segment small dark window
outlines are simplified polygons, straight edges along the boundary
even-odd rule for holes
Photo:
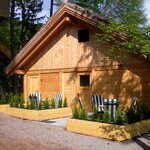
[[[89,75],[80,75],[80,86],[90,86],[90,79]]]
[[[90,41],[89,40],[89,29],[81,29],[83,30],[78,30],[78,41],[79,43],[84,42]]]

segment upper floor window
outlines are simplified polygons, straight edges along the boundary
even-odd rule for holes
[[[90,41],[89,40],[89,29],[81,29],[83,30],[78,30],[78,41],[79,43],[84,42]]]

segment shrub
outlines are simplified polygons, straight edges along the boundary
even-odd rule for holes
[[[110,122],[110,118],[108,109],[107,108],[104,112],[103,119],[104,122],[106,123]]]
[[[50,105],[47,97],[44,104],[44,109],[49,109],[50,107]]]
[[[80,118],[79,113],[79,111],[76,106],[75,106],[72,113],[73,116],[71,116],[75,119],[79,119]]]
[[[63,105],[63,107],[68,107],[68,105],[66,97],[65,97]]]
[[[15,94],[13,98],[14,102],[13,100],[13,107],[17,107],[18,109],[19,105],[19,98],[18,94]]]
[[[42,110],[42,100],[40,100],[38,108],[38,110]]]
[[[137,109],[137,113],[139,117],[140,121],[141,120],[149,119],[150,117],[149,113],[150,115],[150,108],[147,106],[149,105],[147,105],[143,102],[142,101],[141,105],[139,105]]]
[[[120,109],[118,108],[116,112],[116,115],[114,119],[114,123],[119,125],[123,124],[123,120]]]
[[[55,102],[54,98],[51,102],[51,107],[54,108],[55,108]]]
[[[21,94],[20,97],[20,108],[24,108],[24,101],[23,94]]]
[[[34,100],[31,100],[30,102],[29,109],[32,109],[30,110],[35,109],[35,104]]]
[[[137,109],[135,110],[131,108],[129,109],[128,107],[127,110],[125,112],[124,121],[125,119],[126,123],[130,123],[129,124],[137,122],[142,120],[149,119],[150,117],[149,113],[150,115],[150,107],[149,109],[148,105],[146,105],[143,101],[142,103],[137,105]]]
[[[7,102],[5,97],[3,93],[1,96],[0,94],[0,104],[6,104]]]
[[[87,120],[87,113],[85,109],[86,108],[82,108],[80,114],[80,119],[85,120]]]
[[[61,98],[58,104],[58,108],[62,108],[62,100]]]
[[[93,121],[99,121],[101,119],[99,117],[97,105],[94,106],[93,115],[93,119],[92,117]]]
[[[14,100],[13,99],[13,93],[10,93],[10,107],[13,107]]]
[[[14,103],[12,99],[10,102],[10,107],[13,107],[13,103]]]
[[[134,123],[138,121],[139,121],[139,115],[134,111],[136,110],[134,110],[130,108],[130,110],[128,107],[125,113],[125,116],[127,123],[132,124],[130,123]]]
[[[26,109],[30,109],[30,104],[28,99],[26,106]]]

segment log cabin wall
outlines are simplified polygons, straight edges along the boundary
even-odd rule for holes
[[[51,39],[46,43],[38,54],[29,62],[24,66],[24,68],[28,77],[38,73],[39,77],[39,90],[42,94],[43,98],[48,97],[53,98],[57,92],[63,93],[63,96],[67,98],[69,105],[73,104],[76,98],[77,93],[84,97],[84,102],[87,108],[91,108],[91,100],[90,98],[92,94],[100,94],[107,98],[118,98],[123,105],[129,105],[133,97],[136,96],[145,101],[150,103],[150,81],[149,60],[148,62],[138,56],[134,55],[130,55],[125,57],[122,57],[118,60],[114,61],[110,61],[105,64],[101,61],[109,45],[105,45],[97,42],[94,36],[92,31],[90,29],[90,38],[89,42],[82,43],[78,43],[78,30],[83,28],[79,27],[81,26],[68,25],[57,35]],[[79,75],[87,72],[90,76],[90,85],[88,89],[80,87],[79,82]]]
[[[101,94],[106,98],[116,98],[120,100],[121,102],[121,107],[128,106],[130,106],[132,100],[134,96],[137,96],[138,97],[140,101],[145,101],[149,106],[150,104],[150,71],[148,65],[147,67],[143,66],[143,68],[137,68],[139,67],[135,65],[135,67],[127,66],[129,67],[124,67],[116,69],[100,70],[98,69],[95,74],[95,76],[92,81],[93,91],[94,94]]]
[[[42,94],[43,99],[45,99],[47,96],[47,98],[51,98],[51,99],[55,98],[55,94],[60,92],[60,80],[59,73],[41,73],[40,76],[40,91]]]
[[[100,63],[99,58],[100,60],[101,55],[106,51],[107,47],[108,46],[97,43],[95,38],[94,38],[93,34],[90,34],[90,41],[88,42],[82,43],[78,43],[78,30],[81,29],[70,25],[64,29],[56,36],[51,39],[46,43],[45,44],[41,50],[36,56],[33,60],[26,64],[25,69],[30,71],[32,70],[36,70],[55,69],[66,68],[85,67],[90,67],[94,65],[99,65]]]

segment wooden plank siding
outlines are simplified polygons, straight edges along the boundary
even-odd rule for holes
[[[64,29],[63,29],[61,33],[59,33],[55,39],[45,45],[40,52],[36,56],[32,61],[28,62],[24,69],[27,70],[39,70],[50,69],[67,68],[84,67],[96,65],[99,65],[99,58],[106,50],[107,46],[105,46],[94,41],[96,41],[96,40],[93,36],[93,34],[90,34],[90,41],[85,43],[78,43],[78,37],[77,33],[80,28],[69,26],[68,26]],[[94,52],[93,49],[93,43],[94,45]]]
[[[62,85],[63,89],[62,87],[62,92],[64,96],[64,98],[65,96],[70,107],[74,106],[74,105],[77,101],[76,102],[77,98],[76,100],[77,96],[77,91],[78,93],[77,88],[78,88],[77,85],[77,79],[76,81],[77,73],[75,72],[71,72],[73,73],[63,73],[62,80],[63,85],[62,83]]]
[[[82,29],[69,25],[68,25],[50,42],[46,43],[44,48],[43,46],[41,50],[30,62],[29,62],[24,66],[24,70],[28,71],[39,70],[43,70],[67,68],[75,68],[86,67],[101,66],[105,65],[110,66],[108,65],[114,66],[120,64],[131,64],[135,65],[136,64],[140,64],[144,63],[145,65],[145,60],[135,55],[131,55],[124,57],[119,58],[118,61],[110,61],[105,64],[104,63],[104,62],[100,60],[104,57],[105,53],[109,46],[98,42],[94,36],[93,32],[90,33],[90,41],[88,42],[82,43],[78,43],[78,36],[77,34],[79,29]]]
[[[51,100],[55,98],[56,93],[59,93],[60,91],[60,81],[61,83],[59,73],[45,73],[43,74],[44,73],[40,74],[40,91],[42,94],[42,98],[44,101],[46,97],[50,99],[48,100]]]

